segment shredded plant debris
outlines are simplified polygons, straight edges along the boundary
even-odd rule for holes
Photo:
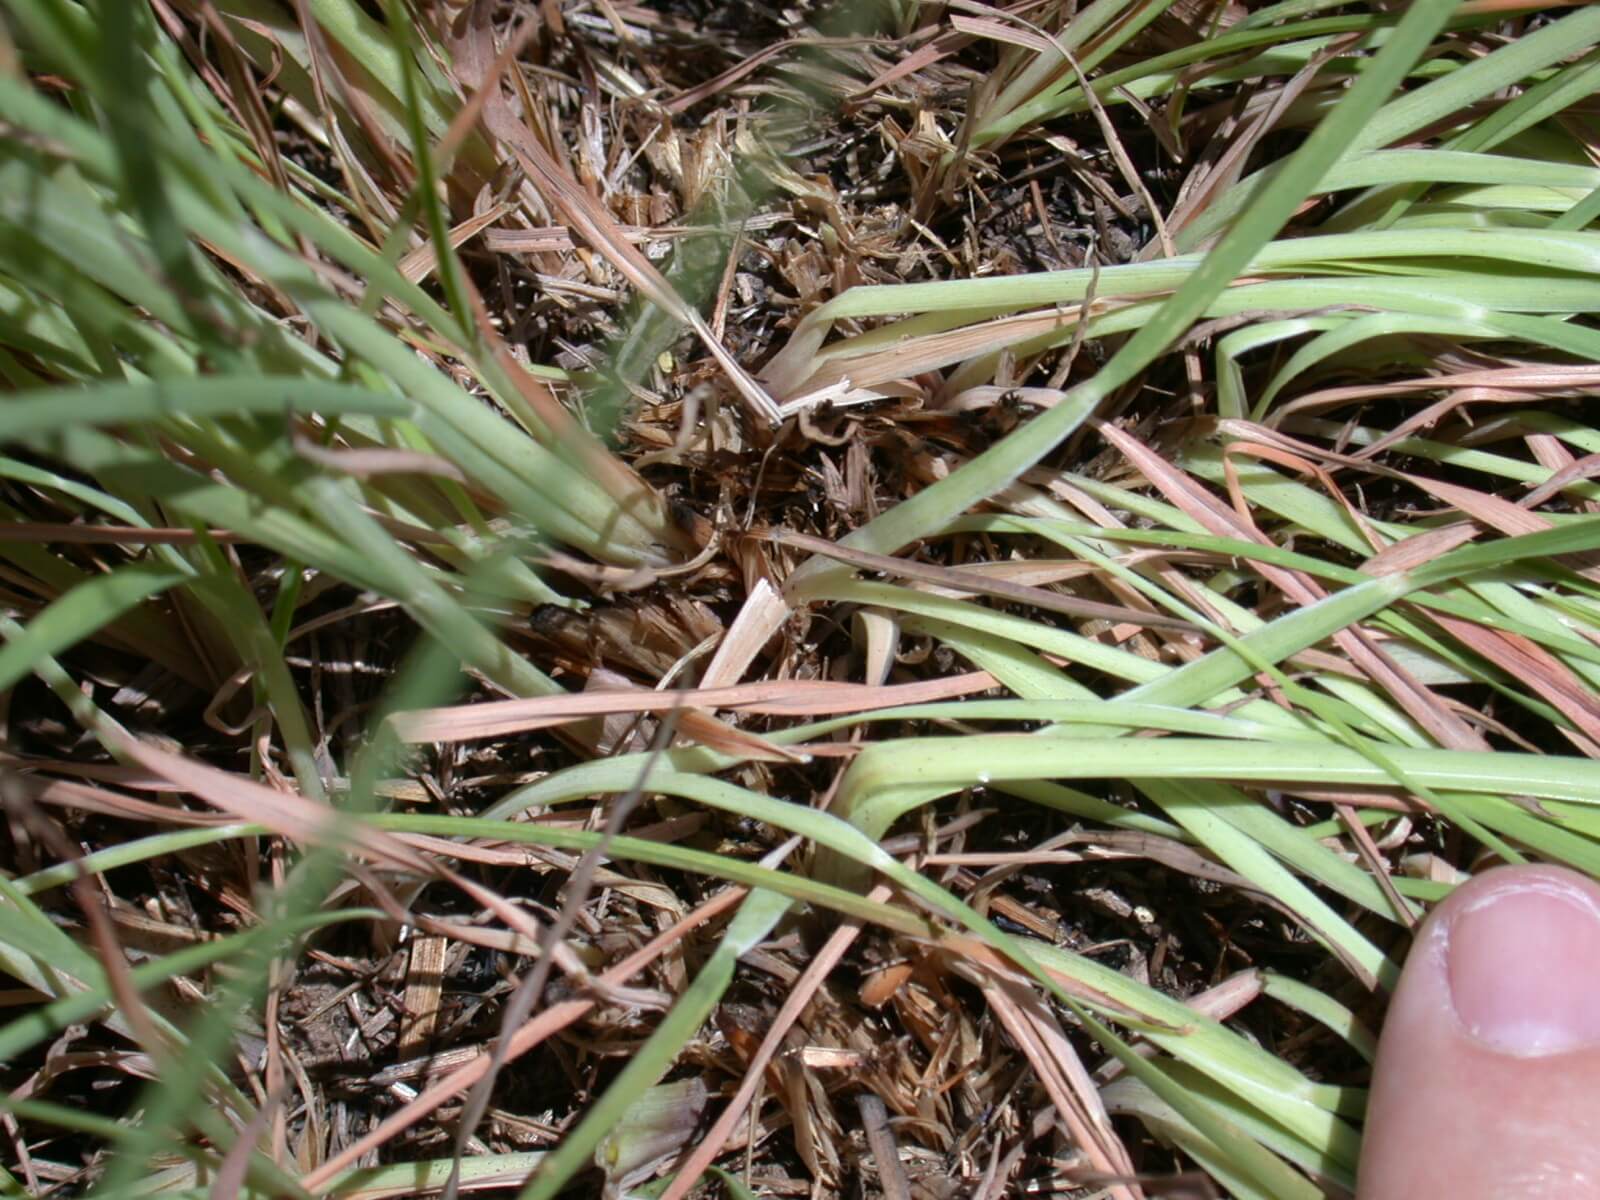
[[[1600,875],[1600,329],[1600,111],[1594,103],[1600,8],[1490,0],[1385,6],[1221,0],[838,0],[22,0],[0,12],[0,803],[5,1195],[809,1197],[1349,1197],[1375,1036],[1412,928],[1453,886],[1497,861],[1543,860]]]

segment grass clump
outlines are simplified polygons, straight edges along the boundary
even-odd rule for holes
[[[443,1193],[1023,1195],[1039,1189],[1136,1197],[1178,1183],[1249,1197],[1343,1196],[1352,1189],[1372,1041],[1410,929],[1453,886],[1494,861],[1548,860],[1600,875],[1600,618],[1596,392],[1600,172],[1590,163],[1600,20],[1593,8],[1421,0],[1394,14],[1328,3],[815,7],[232,0],[23,0],[0,13],[0,636],[6,727],[0,955],[12,1017],[0,1027],[11,1194],[380,1196]]]

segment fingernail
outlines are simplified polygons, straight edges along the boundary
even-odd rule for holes
[[[1517,1056],[1544,1056],[1600,1043],[1600,912],[1590,895],[1551,872],[1511,881],[1497,888],[1489,882],[1485,894],[1456,916],[1450,925],[1447,962],[1452,1000],[1460,1018],[1473,1037],[1498,1052]]]

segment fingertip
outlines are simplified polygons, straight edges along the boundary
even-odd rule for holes
[[[1451,1001],[1467,1035],[1501,1053],[1524,1057],[1560,1053],[1600,1043],[1600,890],[1592,881],[1562,868],[1534,867],[1492,870],[1460,898],[1446,917],[1444,957]]]
[[[1553,865],[1493,868],[1463,885],[1437,907],[1419,929],[1384,1025],[1370,1099],[1360,1172],[1360,1200],[1446,1196],[1456,1199],[1600,1196],[1600,1142],[1593,1136],[1600,1117],[1600,886],[1580,874]]]

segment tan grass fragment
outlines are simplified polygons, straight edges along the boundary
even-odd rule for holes
[[[498,701],[405,712],[391,718],[396,735],[408,743],[447,743],[512,734],[614,713],[666,712],[683,705],[764,715],[815,716],[867,711],[954,698],[999,686],[992,675],[981,671],[914,683],[879,687],[842,682],[789,680],[675,691],[636,689]]]
[[[449,231],[449,240],[452,248],[458,249],[478,234],[515,209],[511,203],[501,203],[458,224]],[[419,283],[437,270],[439,257],[433,243],[429,241],[409,252],[401,259],[398,268],[403,276],[412,283]]]
[[[438,1024],[449,941],[443,936],[429,933],[413,935],[402,1004],[402,1021],[395,1049],[398,1059],[405,1060],[424,1053],[433,1039]]]
[[[763,576],[750,588],[743,604],[702,676],[702,687],[720,687],[733,684],[742,678],[755,658],[770,639],[790,617],[791,610],[784,596]]]
[[[887,1112],[881,1099],[872,1093],[863,1093],[858,1098],[858,1104],[869,1146],[873,1154],[880,1186],[884,1200],[913,1200],[910,1187],[888,1119]]]

